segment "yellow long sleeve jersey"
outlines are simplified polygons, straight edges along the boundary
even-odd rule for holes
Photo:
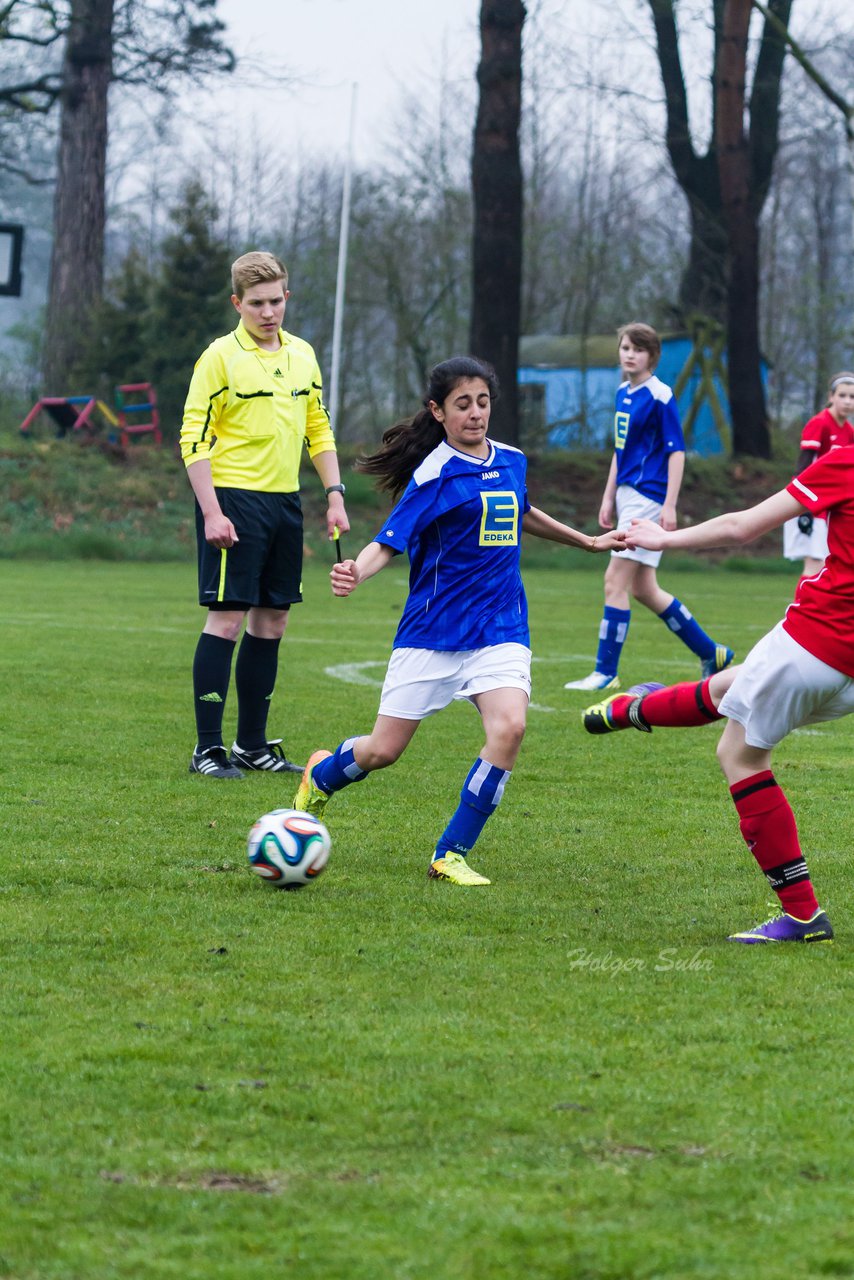
[[[213,481],[218,486],[270,492],[296,492],[299,488],[299,467],[303,443],[311,456],[336,448],[322,394],[322,381],[315,354],[310,344],[280,329],[281,346],[277,352],[269,352],[257,347],[241,322],[232,333],[217,339],[202,354],[195,367],[185,405],[180,440],[181,454],[186,466],[209,456]]]

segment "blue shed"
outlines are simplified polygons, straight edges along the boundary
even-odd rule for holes
[[[525,436],[556,448],[611,448],[613,436],[614,397],[621,378],[616,352],[616,334],[590,336],[584,341],[577,336],[527,336],[520,339],[519,384]],[[699,347],[688,333],[662,334],[662,354],[656,372],[662,381],[675,388],[689,452],[706,456],[728,452],[730,423],[721,340]],[[763,382],[767,377],[767,366],[763,364]]]

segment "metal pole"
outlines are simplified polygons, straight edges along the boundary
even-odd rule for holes
[[[357,83],[353,81],[351,89],[351,101],[348,148],[344,173],[334,314],[331,363],[329,407],[332,430],[337,431],[340,402],[340,366],[349,228],[351,187],[357,93]]]

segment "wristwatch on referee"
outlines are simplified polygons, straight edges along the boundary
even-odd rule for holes
[[[325,493],[327,497],[333,493],[339,493],[343,496],[346,491],[344,483],[336,483],[325,488]]]

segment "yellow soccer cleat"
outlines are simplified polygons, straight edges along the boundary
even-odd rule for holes
[[[471,868],[464,857],[454,852],[447,852],[443,857],[434,859],[428,870],[428,877],[447,881],[462,886],[474,886],[489,885],[491,881],[478,873]]]
[[[625,699],[627,695],[618,693],[603,701],[586,708],[581,714],[582,723],[587,732],[593,734],[603,734],[615,731],[623,727],[614,723],[610,714],[610,707],[618,699]]]
[[[647,694],[666,688],[663,684],[656,682],[646,682],[631,686],[625,694],[617,694],[585,709],[582,713],[582,723],[587,732],[594,734],[602,734],[627,728],[634,727],[643,732],[651,733],[652,729],[642,715],[642,700]],[[613,713],[615,709],[614,704],[621,699],[620,714],[620,723],[615,722]]]
[[[315,785],[312,779],[313,770],[320,761],[333,755],[328,750],[320,749],[311,754],[305,767],[301,781],[293,801],[293,808],[300,811],[307,812],[321,820],[331,796]]]

